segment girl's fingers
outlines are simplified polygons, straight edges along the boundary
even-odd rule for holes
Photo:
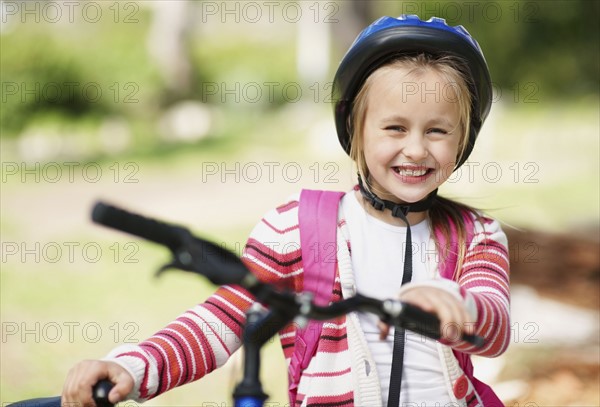
[[[443,290],[432,287],[416,287],[407,291],[402,295],[401,300],[417,306],[425,311],[432,312],[436,314],[440,320],[440,330],[443,339],[452,342],[460,340],[462,334],[467,328],[468,325],[471,331],[473,323],[464,305],[451,294]]]
[[[134,386],[134,381],[130,374],[123,369],[119,365],[114,364],[114,366],[109,367],[111,381],[116,384],[111,390],[109,394],[109,400],[113,405],[120,401],[124,400],[126,396],[130,393]]]
[[[378,327],[380,330],[380,334],[379,339],[381,340],[385,340],[388,335],[390,330],[390,326],[387,324],[381,321],[378,322]]]
[[[69,372],[65,381],[61,398],[62,405],[66,405],[70,403],[74,405],[89,406],[95,406],[92,396],[92,387],[101,380],[107,379],[116,384],[109,394],[109,400],[113,403],[123,400],[133,389],[134,383],[133,378],[124,368],[113,362],[94,360],[87,360],[78,363]]]

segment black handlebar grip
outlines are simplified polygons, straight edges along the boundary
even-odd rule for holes
[[[403,306],[401,316],[402,321],[401,326],[405,328],[432,338],[437,339],[441,339],[440,325],[440,321],[436,315],[409,304],[403,302]],[[461,339],[479,348],[484,345],[484,340],[481,336],[466,334],[463,333]]]
[[[411,304],[403,303],[402,306],[402,310],[400,315],[401,325],[404,328],[434,339],[440,339],[441,335],[440,330],[440,321],[436,315],[425,311]]]
[[[484,338],[480,336],[476,335],[467,334],[463,334],[462,339],[463,340],[477,347],[478,348],[482,348],[485,344]]]
[[[99,202],[94,205],[92,212],[92,220],[97,223],[131,234],[168,247],[174,251],[183,245],[186,238],[190,236],[189,231],[185,228],[168,224],[136,214],[127,211],[122,209],[102,202]]]
[[[95,402],[97,407],[113,407],[114,405],[108,401],[108,395],[114,386],[114,384],[108,380],[100,380],[97,384],[93,386],[92,392],[92,396]]]

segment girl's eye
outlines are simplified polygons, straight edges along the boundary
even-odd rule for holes
[[[445,130],[440,128],[433,128],[428,131],[431,133],[448,134],[448,131]]]
[[[401,132],[405,131],[405,128],[401,126],[393,125],[385,127],[385,130],[393,131],[397,132]]]

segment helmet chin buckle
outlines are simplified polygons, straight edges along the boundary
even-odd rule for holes
[[[382,200],[378,197],[374,195],[372,195],[372,199],[370,201],[371,205],[377,210],[379,211],[383,211],[385,208],[385,204],[383,200]]]
[[[391,210],[393,218],[394,217],[401,218],[406,217],[410,209],[411,208],[407,205],[397,205]]]
[[[382,199],[364,187],[361,176],[358,174],[358,183],[359,189],[362,195],[371,205],[375,210],[382,211],[386,209],[390,209],[392,216],[404,220],[409,212],[423,212],[430,209],[437,195],[437,189],[431,192],[427,197],[420,201],[409,204],[400,204],[390,201]]]

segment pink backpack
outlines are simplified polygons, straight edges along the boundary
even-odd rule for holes
[[[339,202],[344,193],[339,192],[303,189],[301,192],[299,204],[299,222],[303,269],[304,270],[303,291],[313,292],[314,300],[317,305],[328,305],[331,299],[334,283],[337,264],[337,245],[336,241],[337,229],[337,218]],[[296,333],[295,345],[288,371],[289,377],[289,394],[291,406],[295,406],[298,386],[301,375],[315,353],[322,327],[322,321],[310,320],[304,329],[298,329]]]
[[[336,238],[339,201],[345,193],[341,192],[303,189],[301,192],[299,204],[299,226],[304,276],[303,281],[303,291],[313,292],[315,303],[321,305],[330,304],[335,279],[337,264],[337,242]],[[323,322],[311,320],[304,329],[297,329],[294,349],[289,366],[289,394],[291,406],[295,405],[299,381],[303,371],[307,368],[316,351]],[[473,367],[469,354],[453,351],[460,366],[468,377],[486,406],[504,406],[490,387],[473,377]],[[441,267],[441,277],[452,279],[456,265],[458,249],[458,239],[451,239],[449,253]],[[470,218],[465,218],[467,225],[467,242],[471,241],[474,234],[474,225]],[[435,230],[436,237],[441,248],[448,244],[441,231]],[[451,224],[451,232],[454,237],[457,233],[455,227]]]

